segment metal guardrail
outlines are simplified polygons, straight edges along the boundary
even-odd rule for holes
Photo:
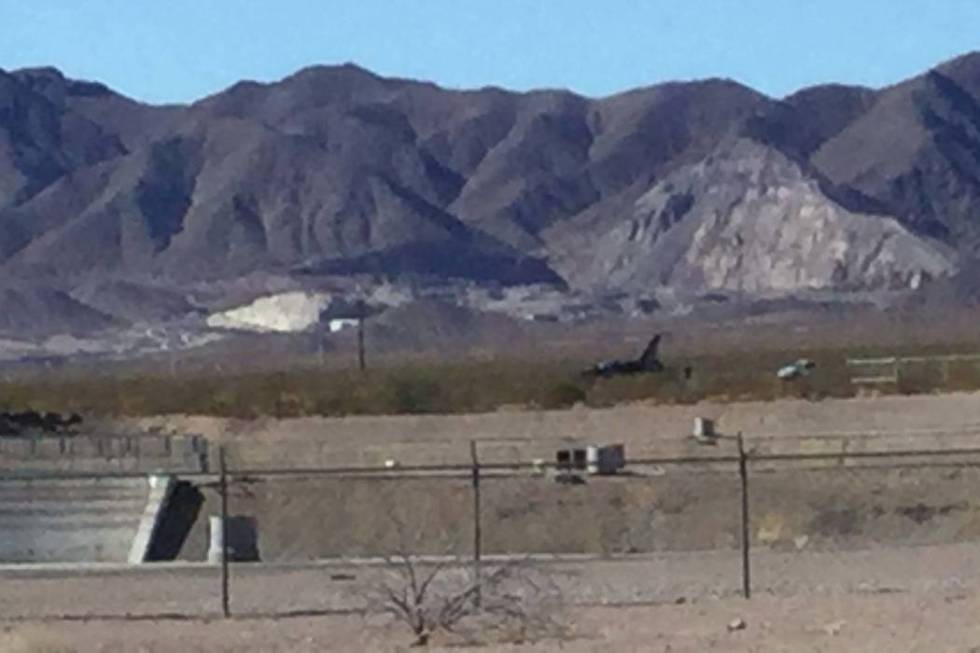
[[[965,362],[980,362],[980,354],[948,354],[944,355],[924,356],[899,356],[868,358],[848,358],[845,363],[849,367],[877,367],[892,366],[892,373],[888,375],[884,374],[852,377],[851,382],[857,385],[896,384],[900,381],[902,365],[920,363],[939,363],[943,365],[944,374],[948,374],[948,367],[950,363]]]
[[[880,365],[897,363],[920,362],[959,362],[980,361],[980,354],[952,354],[950,355],[920,356],[899,356],[872,358],[850,358],[846,361],[848,365]]]

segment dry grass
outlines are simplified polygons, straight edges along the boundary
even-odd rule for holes
[[[962,351],[946,345],[912,344],[900,347],[860,347],[788,350],[780,348],[666,356],[667,369],[662,373],[587,382],[578,374],[591,360],[543,355],[536,360],[507,357],[450,361],[436,359],[393,362],[368,372],[311,365],[292,369],[229,373],[203,372],[177,375],[123,372],[92,377],[66,373],[0,383],[0,408],[66,411],[112,415],[144,415],[184,413],[250,418],[262,415],[280,416],[489,412],[507,406],[556,409],[583,403],[593,406],[609,406],[620,402],[640,400],[668,403],[688,403],[703,400],[767,400],[785,397],[821,398],[853,396],[857,392],[845,361],[849,357],[889,354],[918,355]],[[980,363],[952,364],[946,373],[938,365],[921,365],[905,370],[900,386],[883,386],[881,391],[903,393],[980,389]],[[778,380],[773,373],[780,365],[802,356],[815,360],[818,366],[812,376],[789,383]],[[682,370],[691,367],[690,379]]]
[[[557,409],[580,403],[600,407],[636,400],[670,403],[753,399],[847,397],[857,393],[845,360],[850,357],[980,352],[975,312],[943,313],[941,321],[923,311],[913,315],[885,312],[816,318],[809,314],[777,322],[768,317],[747,321],[693,324],[647,320],[558,328],[550,334],[538,334],[533,342],[515,342],[508,353],[470,350],[466,355],[443,349],[370,355],[368,372],[358,372],[353,354],[342,347],[325,358],[285,349],[271,358],[251,353],[260,343],[250,341],[249,350],[223,354],[220,362],[207,358],[181,360],[175,367],[166,361],[145,361],[70,368],[8,378],[0,383],[0,409],[32,409],[133,416],[178,413],[250,418],[262,415],[279,416],[488,412],[511,406]],[[666,372],[588,383],[578,372],[601,358],[636,356],[653,332],[666,332],[662,350]],[[980,389],[980,364],[963,363],[944,369],[924,364],[906,370],[901,385],[880,387],[882,392],[907,393]],[[809,357],[818,363],[814,375],[788,384],[773,375],[778,366],[801,357]],[[688,366],[693,371],[689,379],[683,372]]]

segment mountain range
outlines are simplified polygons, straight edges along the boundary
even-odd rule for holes
[[[6,304],[79,302],[85,320],[114,319],[85,301],[103,279],[112,287],[182,288],[257,274],[448,278],[505,284],[550,284],[582,292],[691,293],[722,291],[758,296],[814,290],[840,291],[915,288],[966,269],[980,256],[980,53],[971,53],[884,89],[824,84],[776,100],[728,79],[658,84],[602,98],[588,98],[565,91],[450,90],[426,82],[382,77],[353,65],[309,67],[275,83],[243,82],[189,105],[152,106],[129,99],[99,83],[71,80],[51,67],[0,72],[0,287]]]

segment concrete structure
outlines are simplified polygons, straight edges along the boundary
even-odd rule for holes
[[[0,481],[0,562],[125,562],[129,560],[134,541],[139,531],[140,517],[146,509],[150,493],[146,478],[131,478],[54,480],[46,479]]]
[[[149,490],[146,505],[139,523],[138,529],[131,546],[128,560],[130,564],[140,564],[146,561],[154,538],[166,507],[175,483],[173,477],[162,475],[153,475],[148,478]]]
[[[209,544],[207,554],[208,563],[215,564],[221,563],[224,555],[224,530],[222,516],[209,516]]]
[[[0,475],[7,473],[19,476],[27,476],[39,473],[51,474],[62,473],[154,473],[164,471],[169,473],[206,471],[208,464],[208,445],[202,437],[195,436],[117,435],[110,436],[92,435],[65,435],[61,436],[19,437],[0,438]]]
[[[715,430],[714,420],[702,417],[695,417],[692,435],[698,442],[706,444],[716,444],[718,436]]]
[[[591,445],[583,447],[560,449],[556,452],[556,464],[559,470],[570,470],[585,471],[591,474],[614,474],[625,466],[625,447],[621,444],[603,446]]]
[[[625,467],[625,447],[621,444],[616,445],[598,446],[589,446],[586,450],[586,454],[587,470],[589,474],[600,474],[607,475],[616,473]]]
[[[147,560],[175,485],[173,474],[203,472],[209,467],[207,442],[198,436],[53,436],[0,438],[0,563],[41,562],[113,562],[138,564]]]

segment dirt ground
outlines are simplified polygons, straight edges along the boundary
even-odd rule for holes
[[[515,644],[512,634],[480,634],[480,651],[707,651],[980,651],[980,544],[960,544],[839,553],[759,553],[753,555],[753,599],[739,597],[741,579],[738,552],[711,552],[640,557],[618,560],[539,563],[561,592],[562,605],[553,614],[558,627],[550,638]],[[28,653],[232,651],[405,651],[412,639],[403,625],[374,610],[365,610],[368,595],[386,572],[378,566],[322,565],[292,568],[243,566],[232,568],[232,620],[219,618],[218,572],[213,568],[191,566],[133,570],[0,570],[0,651]],[[440,637],[433,642],[435,650],[458,650],[459,640]],[[746,628],[729,632],[728,625],[740,618]]]
[[[479,651],[832,651],[980,651],[980,546],[958,521],[956,533],[939,533],[932,545],[820,551],[805,543],[802,550],[760,550],[752,554],[753,600],[738,597],[741,579],[738,548],[630,556],[625,559],[551,563],[549,568],[563,591],[562,637],[522,643],[485,639]],[[189,565],[91,571],[0,569],[0,653],[32,653],[232,651],[408,651],[409,631],[383,614],[364,610],[364,588],[377,579],[378,568],[314,565],[288,567],[242,566],[233,567],[233,620],[218,618],[218,575],[212,567]],[[244,443],[240,459],[313,464],[375,463],[391,456],[409,462],[412,455],[424,455],[426,463],[467,458],[470,438],[498,447],[496,455],[526,458],[564,439],[626,441],[628,453],[673,455],[696,415],[715,418],[723,432],[743,431],[751,441],[827,437],[856,432],[903,447],[923,439],[931,446],[948,441],[962,447],[980,439],[980,393],[933,396],[656,407],[641,404],[613,409],[459,416],[236,421],[171,417],[141,421],[140,425],[197,432],[223,442]],[[958,515],[971,506],[970,475],[953,478],[963,492],[939,505]],[[797,503],[811,497],[811,490],[835,487],[822,481],[804,482]],[[760,507],[756,527],[767,532],[774,528]],[[907,472],[909,493],[926,486]],[[906,523],[890,511],[882,528]],[[459,650],[439,639],[432,650]],[[752,486],[758,494],[767,488],[764,478]],[[729,631],[730,622],[741,619],[746,627]]]
[[[865,434],[898,449],[925,438],[953,441],[960,447],[966,439],[980,439],[980,393],[952,393],[937,395],[867,397],[813,401],[788,399],[766,402],[701,403],[689,405],[628,404],[608,409],[575,408],[557,411],[510,411],[465,415],[415,415],[243,420],[177,415],[118,420],[103,427],[107,432],[151,429],[170,433],[193,433],[227,445],[230,464],[247,467],[381,465],[388,459],[403,464],[469,464],[469,441],[479,442],[481,462],[529,461],[537,456],[552,460],[555,448],[571,443],[625,443],[627,457],[685,455],[693,451],[689,436],[696,416],[714,419],[719,433],[733,435],[741,431],[750,442]]]
[[[693,604],[610,608],[582,608],[568,612],[569,630],[564,638],[525,643],[496,642],[470,648],[483,651],[649,651],[678,653],[711,650],[738,651],[817,651],[964,652],[980,650],[979,597],[971,596],[866,595],[829,598],[824,597],[732,599]],[[329,651],[408,651],[407,631],[386,616],[347,616],[168,621],[110,621],[19,623],[1,627],[0,651],[15,653],[125,652],[248,651],[276,652]],[[737,619],[745,624],[744,629],[729,631],[729,625]],[[460,650],[435,644],[430,650]]]

